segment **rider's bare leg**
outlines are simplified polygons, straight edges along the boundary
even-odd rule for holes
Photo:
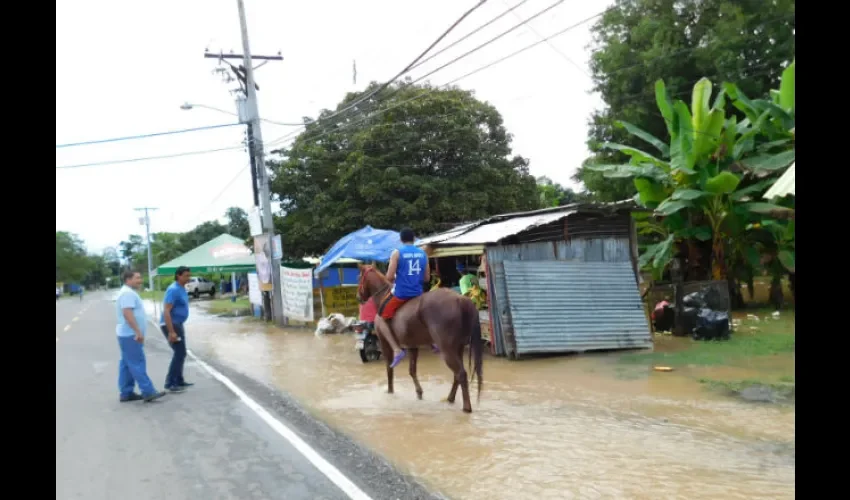
[[[403,358],[403,354],[404,351],[400,346],[390,325],[390,321],[378,316],[375,321],[381,321],[381,326],[379,330],[384,338],[389,343],[395,357],[401,354]]]

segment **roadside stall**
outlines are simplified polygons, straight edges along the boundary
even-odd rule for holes
[[[487,331],[493,354],[514,359],[533,354],[577,352],[600,350],[650,348],[652,344],[648,321],[638,289],[637,248],[635,228],[630,213],[636,209],[632,201],[606,204],[580,203],[529,212],[498,215],[424,238],[418,244],[435,260],[438,273],[450,282],[458,276],[457,268],[476,265],[476,273],[486,292],[486,308],[480,308],[482,332]]]

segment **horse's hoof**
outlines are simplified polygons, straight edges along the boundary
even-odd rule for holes
[[[449,404],[454,404],[455,402],[455,400],[453,399],[446,398],[442,401],[445,402]]]
[[[423,398],[423,393],[417,393],[417,398],[420,400],[424,399]]]
[[[463,408],[463,412],[466,413],[472,413],[472,409],[470,408]]]

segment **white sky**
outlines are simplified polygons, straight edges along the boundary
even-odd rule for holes
[[[200,0],[124,2],[109,0],[57,2],[56,144],[60,144],[229,123],[237,118],[207,109],[180,110],[182,102],[192,102],[235,112],[230,85],[212,73],[217,61],[203,58],[204,49],[242,52],[236,0]],[[308,1],[246,0],[252,54],[283,54],[284,62],[270,62],[256,72],[261,117],[282,122],[300,122],[302,116],[315,116],[321,108],[334,108],[347,91],[364,88],[370,80],[386,81],[413,59],[477,0],[312,0]],[[56,171],[56,229],[78,233],[92,252],[114,245],[132,233],[144,234],[134,207],[159,207],[152,215],[152,231],[185,231],[204,221],[221,217],[228,206],[252,206],[247,152],[239,150],[161,160]],[[555,47],[584,69],[584,74],[546,43],[457,83],[498,107],[514,140],[514,152],[530,159],[531,172],[575,188],[570,177],[588,154],[585,144],[589,114],[602,103],[588,92],[591,84],[587,68],[590,22],[552,40]],[[57,149],[56,164],[60,166],[237,146],[243,137],[244,127],[235,127],[140,140]],[[442,84],[540,39],[523,26],[498,41],[430,77],[431,83]],[[609,7],[611,0],[568,0],[528,24],[545,37]],[[512,13],[412,72],[415,79],[520,22]],[[436,50],[478,27],[520,0],[489,0],[441,43]],[[514,11],[525,20],[556,0],[530,0]],[[262,124],[266,144],[288,133],[293,128]],[[357,61],[357,88],[352,85],[352,59]]]

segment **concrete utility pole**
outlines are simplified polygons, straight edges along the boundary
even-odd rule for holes
[[[265,167],[262,135],[257,100],[257,87],[255,82],[249,43],[246,16],[243,0],[237,0],[243,50],[243,57],[244,73],[246,78],[245,87],[247,100],[246,104],[250,126],[249,131],[253,137],[249,137],[249,147],[255,160],[263,217],[263,226],[267,233],[270,248],[274,249],[274,228],[272,215],[268,174]],[[280,267],[280,259],[275,258],[273,251],[271,267],[273,291],[272,296],[272,312],[275,323],[283,325],[284,321]]]
[[[158,209],[154,207],[142,207],[140,208],[135,208],[136,211],[144,211],[144,222],[146,230],[146,241],[148,260],[149,288],[152,292],[154,288],[154,280],[153,265],[151,244],[150,235],[150,226],[149,211],[154,211]]]

